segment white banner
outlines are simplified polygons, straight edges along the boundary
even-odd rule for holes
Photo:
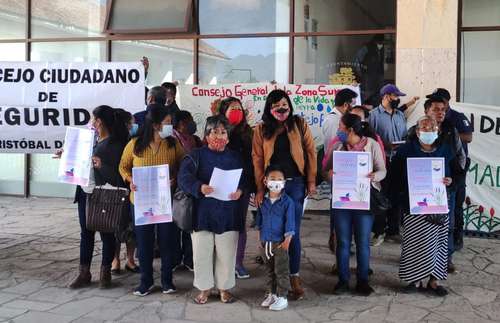
[[[201,131],[204,126],[206,118],[212,114],[213,105],[217,100],[232,96],[241,100],[243,107],[248,113],[247,118],[250,125],[253,126],[258,123],[261,119],[267,95],[274,89],[284,89],[290,96],[294,109],[294,113],[304,117],[311,127],[314,138],[318,145],[322,143],[322,134],[321,129],[325,119],[325,115],[331,112],[334,106],[334,99],[337,92],[344,88],[349,88],[358,93],[357,104],[360,104],[360,92],[359,87],[348,86],[344,85],[333,85],[319,84],[315,85],[285,84],[255,83],[251,84],[245,83],[237,83],[235,84],[213,85],[179,85],[179,106],[191,112]]]
[[[82,126],[87,124],[90,119],[91,111],[99,105],[108,105],[114,108],[122,108],[133,113],[144,109],[144,68],[140,62],[134,63],[103,62],[95,63],[59,63],[37,62],[0,62],[0,139],[0,152],[45,153],[53,153],[56,149],[61,148],[66,126]]]
[[[500,116],[500,107],[460,103],[451,104],[452,108],[464,113],[474,127],[473,140],[468,146],[471,163],[467,176],[467,198],[464,207],[464,219],[467,230],[487,232],[494,232],[500,230]]]

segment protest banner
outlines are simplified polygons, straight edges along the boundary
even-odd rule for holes
[[[132,113],[144,109],[144,70],[141,63],[120,63],[116,62],[82,63],[13,62],[0,62],[0,131],[2,135],[0,139],[0,152],[19,153],[51,153],[62,147],[66,126],[84,126],[89,122],[92,110],[99,105],[108,105],[114,108],[122,108]]]

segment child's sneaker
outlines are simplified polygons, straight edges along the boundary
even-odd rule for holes
[[[242,266],[238,266],[235,268],[235,272],[236,278],[241,279],[246,279],[250,278],[250,276],[247,270]]]
[[[276,302],[277,298],[277,296],[273,294],[269,293],[261,304],[262,307],[268,307],[272,305],[272,304]]]
[[[287,298],[283,297],[277,297],[275,302],[269,306],[269,309],[274,311],[278,311],[283,310],[287,308],[288,304]]]
[[[154,287],[154,285],[152,285],[148,288],[142,285],[141,285],[135,289],[133,293],[133,295],[143,297],[148,295],[153,291]]]

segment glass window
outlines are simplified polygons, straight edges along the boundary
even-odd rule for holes
[[[12,154],[0,153],[0,172],[0,194],[18,194],[20,195],[24,193],[24,170],[25,166],[24,159],[24,154]],[[25,61],[25,43],[0,43],[0,61]]]
[[[391,34],[386,35],[340,36],[300,37],[295,38],[294,67],[294,73],[295,83],[306,83],[351,84],[355,81],[361,84],[362,101],[373,104],[378,100],[377,93],[384,83],[394,81],[395,77],[394,40]]]
[[[200,83],[219,84],[226,83],[243,82],[247,83],[251,82],[270,81],[274,80],[278,82],[288,83],[288,60],[289,42],[288,38],[242,38],[240,39],[204,39],[199,41],[200,52],[199,61],[199,79]]]
[[[0,39],[17,39],[26,37],[26,0],[20,0],[16,1],[0,1]]]
[[[462,9],[462,26],[466,27],[485,26],[500,26],[500,1],[496,0],[463,0]]]
[[[224,0],[201,0],[199,3],[199,18],[200,34],[244,33],[275,32],[289,32],[289,27],[290,5],[289,0],[248,0],[244,1]]]
[[[461,68],[461,102],[499,106],[500,104],[500,93],[498,90],[500,87],[500,57],[500,31],[486,31],[482,32],[462,32],[462,39]]]
[[[145,3],[137,0],[113,0],[110,16],[107,28],[109,32],[126,33],[131,33],[139,31],[150,31],[150,32],[163,30],[178,31],[188,31],[191,23],[192,11],[192,0],[150,0]]]
[[[127,41],[116,41],[112,42],[112,61],[138,61],[144,56],[148,57],[150,65],[146,82],[148,87],[154,86],[166,82],[178,81],[180,84],[184,83],[193,84],[193,39],[177,39],[175,40],[149,40]]]
[[[103,30],[106,12],[106,1],[98,0],[74,0],[70,1],[64,0],[37,0],[32,2],[32,38],[75,37],[99,36]]]
[[[396,0],[380,0],[376,1],[370,0],[295,0],[295,30],[299,32],[316,32],[348,30],[384,29],[391,28],[395,28],[396,12]]]
[[[86,62],[105,61],[105,42],[45,42],[43,43],[33,43],[31,55],[33,61]],[[59,162],[57,159],[53,159],[51,154],[31,154],[30,181],[30,192],[32,195],[47,196],[72,197],[76,186],[67,184],[58,183],[57,174]]]

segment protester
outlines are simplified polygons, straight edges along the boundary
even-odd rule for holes
[[[139,266],[136,265],[135,260],[136,241],[134,231],[134,224],[132,220],[133,216],[127,218],[127,223],[121,223],[121,226],[116,234],[115,254],[111,268],[111,273],[117,275],[121,274],[121,262],[120,258],[121,246],[121,241],[125,241],[126,247],[126,258],[127,262],[125,265],[125,270],[134,273],[139,273],[140,271]],[[129,133],[129,138],[133,137],[137,135],[138,127],[134,120],[134,118],[131,113],[122,109],[116,109],[116,113],[120,116],[120,119],[124,121]]]
[[[399,90],[394,84],[387,84],[379,91],[382,98],[381,104],[376,108],[371,111],[369,118],[370,125],[381,138],[384,144],[386,157],[388,162],[387,168],[388,172],[386,177],[382,184],[384,194],[388,194],[393,181],[399,181],[399,174],[392,175],[390,165],[390,161],[396,150],[394,149],[404,140],[407,135],[407,121],[404,113],[398,109],[400,102],[399,97],[407,95]],[[385,234],[379,234],[373,237],[372,245],[380,245],[384,240],[392,240],[396,242],[400,242],[399,230],[401,213],[397,206],[394,206],[386,212],[388,218],[382,220],[384,228]],[[376,229],[378,232],[383,230]]]
[[[451,108],[449,102],[451,98],[450,94],[445,88],[438,88],[431,94],[426,97],[439,96],[444,99],[446,107],[446,113],[445,120],[446,120],[457,129],[461,142],[462,142],[464,151],[467,157],[466,165],[464,170],[467,171],[470,164],[470,160],[468,157],[468,145],[472,142],[474,129],[472,125],[464,114],[457,111]],[[455,250],[459,250],[463,248],[464,217],[463,206],[466,194],[466,177],[464,173],[464,176],[460,176],[453,180],[456,187],[455,210],[454,237],[454,242]]]
[[[354,232],[356,246],[357,268],[357,281],[356,292],[362,295],[369,296],[374,290],[368,285],[370,249],[370,235],[372,230],[373,220],[373,216],[369,210],[362,210],[332,209],[337,242],[337,249],[336,251],[339,281],[335,287],[334,293],[339,294],[349,291],[349,280],[350,274],[349,263],[351,239]],[[341,118],[337,135],[339,140],[334,146],[334,151],[359,151],[370,152],[372,160],[373,170],[369,175],[373,189],[379,191],[381,190],[381,182],[384,178],[386,174],[384,155],[377,142],[375,133],[367,131],[368,124],[362,122],[360,117],[354,114],[346,114]],[[325,171],[329,171],[327,177],[331,180],[333,173],[332,168],[333,154],[329,159],[328,165]]]
[[[263,250],[265,261],[267,265],[268,279],[267,284],[268,290],[265,298],[261,305],[263,307],[278,311],[287,308],[288,304],[287,295],[290,287],[289,274],[289,262],[288,251],[292,237],[295,233],[295,208],[293,200],[284,192],[285,184],[285,175],[279,166],[275,165],[271,165],[265,170],[264,184],[267,188],[267,195],[264,199],[261,206],[258,211],[256,226],[258,233],[258,238],[259,248]]]
[[[405,287],[405,292],[412,293],[424,289],[421,280],[429,278],[426,290],[438,296],[444,296],[449,292],[443,287],[438,285],[438,280],[443,280],[447,278],[448,241],[448,226],[449,218],[447,214],[420,215],[409,215],[409,199],[407,169],[407,159],[413,157],[441,157],[445,159],[445,177],[442,182],[447,186],[452,185],[451,170],[451,163],[454,158],[452,147],[448,144],[438,140],[438,125],[435,119],[425,115],[416,124],[416,137],[412,137],[408,142],[399,147],[391,166],[394,173],[399,175],[399,181],[394,181],[392,189],[397,193],[398,200],[405,206],[403,224],[404,229],[399,274],[400,278],[410,284]]]
[[[325,120],[322,129],[323,137],[324,139],[323,146],[326,153],[328,147],[332,140],[336,135],[338,128],[340,119],[349,109],[355,105],[355,100],[358,96],[357,93],[350,89],[346,88],[336,93],[335,98],[335,106],[333,110],[325,116]]]
[[[246,179],[242,196],[239,200],[239,209],[241,221],[241,230],[239,234],[235,273],[237,278],[242,279],[250,278],[250,276],[243,263],[247,240],[246,220],[249,206],[250,195],[256,191],[254,179],[254,174],[252,160],[252,139],[253,133],[251,128],[248,124],[245,113],[240,100],[232,96],[221,101],[218,113],[226,117],[232,128],[229,139],[228,148],[238,152],[243,163],[243,175]]]
[[[176,185],[176,177],[180,162],[185,154],[180,144],[173,136],[172,117],[173,113],[160,104],[148,105],[144,126],[141,127],[137,138],[133,138],[125,147],[120,164],[120,173],[125,181],[130,184],[132,208],[134,201],[134,192],[137,188],[132,177],[132,167],[138,167],[162,165],[169,164],[172,192]],[[161,280],[163,293],[168,294],[175,292],[176,288],[172,280],[173,246],[175,227],[175,223],[160,223],[135,226],[141,275],[140,284],[134,291],[135,296],[147,296],[152,290],[154,285],[153,274],[153,251],[156,231],[161,258]]]
[[[214,286],[219,290],[221,303],[233,303],[235,299],[229,290],[235,286],[235,276],[234,272],[238,233],[241,229],[241,219],[239,209],[239,200],[243,193],[244,185],[244,177],[240,178],[237,191],[230,194],[228,202],[206,196],[214,192],[214,187],[209,186],[210,179],[215,168],[226,170],[242,169],[243,164],[238,153],[228,148],[230,125],[226,118],[220,115],[207,118],[204,134],[207,145],[193,150],[182,162],[178,178],[180,189],[194,197],[194,230],[191,235],[193,247],[194,273],[194,286],[200,290],[194,300],[198,305],[207,303],[210,291]]]
[[[452,257],[455,250],[453,235],[455,223],[455,205],[457,189],[456,183],[466,176],[466,155],[459,135],[457,130],[449,121],[445,119],[446,109],[445,100],[439,96],[432,96],[424,102],[425,115],[436,121],[438,128],[438,142],[443,143],[451,147],[453,158],[450,164],[450,175],[454,183],[448,187],[449,224],[448,251],[448,272],[451,273],[455,272],[455,265],[453,264]],[[416,130],[414,126],[409,130],[408,139],[411,140],[416,138]]]
[[[164,88],[160,86],[156,86],[149,89],[147,96],[147,106],[145,110],[138,112],[134,114],[134,118],[135,122],[139,125],[139,127],[143,125],[145,120],[145,118],[148,112],[148,107],[153,105],[156,104],[164,106],[167,99],[166,94],[166,92]]]
[[[176,114],[180,110],[175,100],[177,92],[176,85],[177,84],[169,82],[165,82],[160,85],[165,89],[166,95],[166,100],[165,105],[172,109]]]
[[[262,123],[256,126],[254,130],[252,154],[257,190],[255,201],[259,207],[263,202],[265,191],[263,181],[265,170],[270,164],[277,164],[281,166],[287,180],[285,187],[285,193],[291,197],[295,206],[295,234],[292,239],[289,251],[292,293],[292,297],[297,300],[302,299],[304,294],[299,275],[301,254],[300,228],[305,196],[316,193],[316,173],[317,169],[315,144],[309,126],[304,119],[293,115],[293,108],[290,98],[284,90],[274,90],[267,96],[262,119]]]
[[[181,110],[175,114],[174,123],[174,136],[178,139],[186,154],[189,154],[194,149],[201,147],[202,145],[201,139],[195,135],[197,127],[190,112],[185,110]],[[176,241],[175,240],[174,270],[175,270],[182,265],[190,271],[194,271],[192,243],[190,233],[180,230],[178,227],[175,235]]]
[[[93,110],[90,125],[95,131],[98,138],[93,150],[92,159],[93,170],[95,185],[104,185],[107,183],[116,187],[124,187],[125,185],[121,179],[118,170],[121,155],[128,139],[128,131],[120,114],[114,109],[108,106],[102,105]],[[78,212],[81,231],[80,250],[80,267],[79,274],[71,283],[69,287],[73,289],[89,286],[91,282],[91,278],[90,267],[94,251],[95,231],[89,231],[86,227],[86,211],[87,193],[78,185],[76,192],[75,200],[78,204]],[[114,233],[107,233],[101,232],[100,234],[103,245],[102,250],[102,257],[100,275],[100,288],[111,288],[111,266],[115,252],[115,238]]]

